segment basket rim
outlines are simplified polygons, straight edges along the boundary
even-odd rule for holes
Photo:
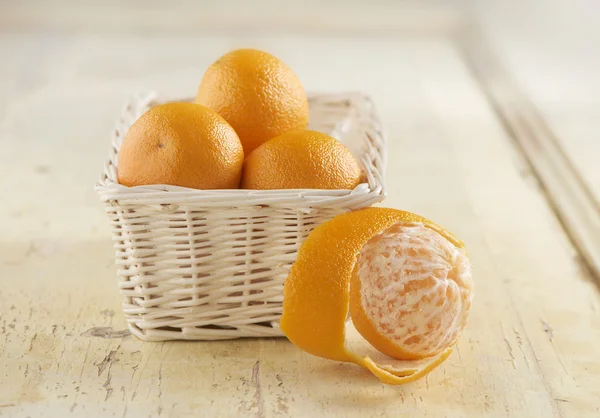
[[[129,127],[125,117],[135,120],[150,107],[173,100],[164,98],[153,91],[136,93],[126,103],[117,121],[113,130],[109,157],[105,164],[103,173],[94,187],[103,202],[116,201],[120,204],[166,204],[170,202],[185,203],[201,203],[210,206],[246,206],[269,205],[285,203],[295,206],[302,203],[313,206],[321,201],[327,201],[329,206],[338,199],[344,201],[346,206],[349,198],[361,201],[373,199],[374,203],[386,197],[384,174],[386,161],[385,146],[387,142],[372,100],[365,94],[356,92],[334,93],[308,93],[309,100],[329,99],[333,102],[344,102],[353,103],[363,111],[367,111],[371,127],[375,131],[382,146],[377,148],[378,160],[374,162],[369,161],[364,154],[358,158],[364,168],[367,181],[360,184],[353,189],[287,189],[265,190],[233,189],[219,189],[205,190],[162,184],[127,187],[116,181],[116,169],[115,159],[119,152],[117,140],[120,134],[124,134]],[[182,100],[192,100],[187,98]]]

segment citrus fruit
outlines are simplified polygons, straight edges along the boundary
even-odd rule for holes
[[[200,189],[229,189],[239,187],[244,155],[242,146],[234,129],[220,116],[214,111],[201,105],[190,103],[169,103],[152,108],[145,113],[131,126],[124,139],[120,148],[118,160],[118,183],[129,186],[164,184]]]
[[[245,160],[244,164],[241,187],[247,189],[353,189],[361,182],[362,174],[358,163],[350,151],[341,143],[335,139],[323,133],[309,130],[302,130],[288,132],[264,143],[251,153]]]
[[[465,326],[472,299],[472,284],[470,266],[463,244],[450,233],[427,219],[408,212],[383,208],[368,208],[340,215],[313,230],[301,247],[285,283],[281,328],[290,341],[302,349],[314,355],[338,361],[352,362],[368,369],[386,384],[401,384],[411,382],[427,374],[447,358]],[[345,340],[345,322],[349,311],[356,329],[370,344],[385,354],[401,360],[408,360],[414,367],[396,368],[378,365],[368,357],[361,357],[347,348]]]
[[[247,155],[264,142],[288,131],[307,128],[308,119],[308,101],[302,84],[293,71],[279,59],[263,51],[252,49],[240,49],[225,54],[210,66],[204,75],[198,90],[196,102],[214,109],[230,123],[238,134]]]

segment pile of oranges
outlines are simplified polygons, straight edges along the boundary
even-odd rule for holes
[[[313,230],[303,244],[285,282],[281,329],[294,344],[311,354],[338,361],[352,362],[369,370],[384,383],[401,384],[413,381],[427,374],[447,358],[465,327],[472,301],[471,267],[463,243],[443,228],[418,215],[393,209],[369,208],[340,215]],[[266,52],[246,49],[229,52],[209,67],[200,84],[195,103],[169,103],[150,109],[135,122],[124,139],[119,153],[118,180],[125,186],[164,184],[200,189],[354,189],[363,179],[359,163],[344,145],[324,133],[308,130],[308,100],[298,77],[282,62]],[[398,368],[378,364],[351,351],[345,343],[345,323],[349,315],[358,332],[372,345],[390,357],[405,361],[405,367]]]
[[[299,79],[291,69],[277,58],[265,52],[252,49],[241,49],[225,54],[208,68],[199,86],[195,103],[168,103],[151,109],[137,120],[126,135],[120,149],[118,165],[118,178],[120,183],[126,186],[165,184],[200,189],[353,189],[362,181],[362,174],[358,162],[344,145],[324,133],[307,130],[309,113],[307,96]]]

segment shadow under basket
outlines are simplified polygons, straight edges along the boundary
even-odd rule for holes
[[[384,180],[385,143],[378,117],[370,100],[361,94],[309,94],[310,112],[309,128],[327,133],[344,143],[360,161],[366,182],[351,190],[201,190],[163,185],[128,187],[118,184],[117,177],[118,152],[122,139],[135,120],[151,107],[165,102],[152,93],[135,96],[126,106],[115,128],[109,159],[96,189],[105,205],[113,230],[120,289],[125,298],[123,308],[131,333],[145,341],[184,340],[214,340],[244,337],[262,337],[283,336],[278,323],[282,312],[283,284],[300,246],[312,229],[341,213],[370,206],[385,197]]]

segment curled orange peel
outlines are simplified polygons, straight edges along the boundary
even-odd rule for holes
[[[293,265],[284,285],[283,313],[280,324],[282,330],[291,342],[308,353],[332,360],[354,363],[370,371],[384,383],[398,385],[412,382],[424,376],[441,364],[451,354],[453,346],[447,347],[435,355],[427,358],[424,364],[419,367],[396,368],[375,363],[369,356],[362,357],[350,350],[346,345],[345,324],[350,308],[351,281],[359,252],[368,240],[398,223],[419,223],[437,232],[458,248],[463,249],[463,243],[447,231],[427,219],[411,213],[393,209],[381,208],[368,208],[340,215],[313,230],[299,250],[297,260]],[[412,360],[416,363],[420,358],[402,356],[407,360]]]

